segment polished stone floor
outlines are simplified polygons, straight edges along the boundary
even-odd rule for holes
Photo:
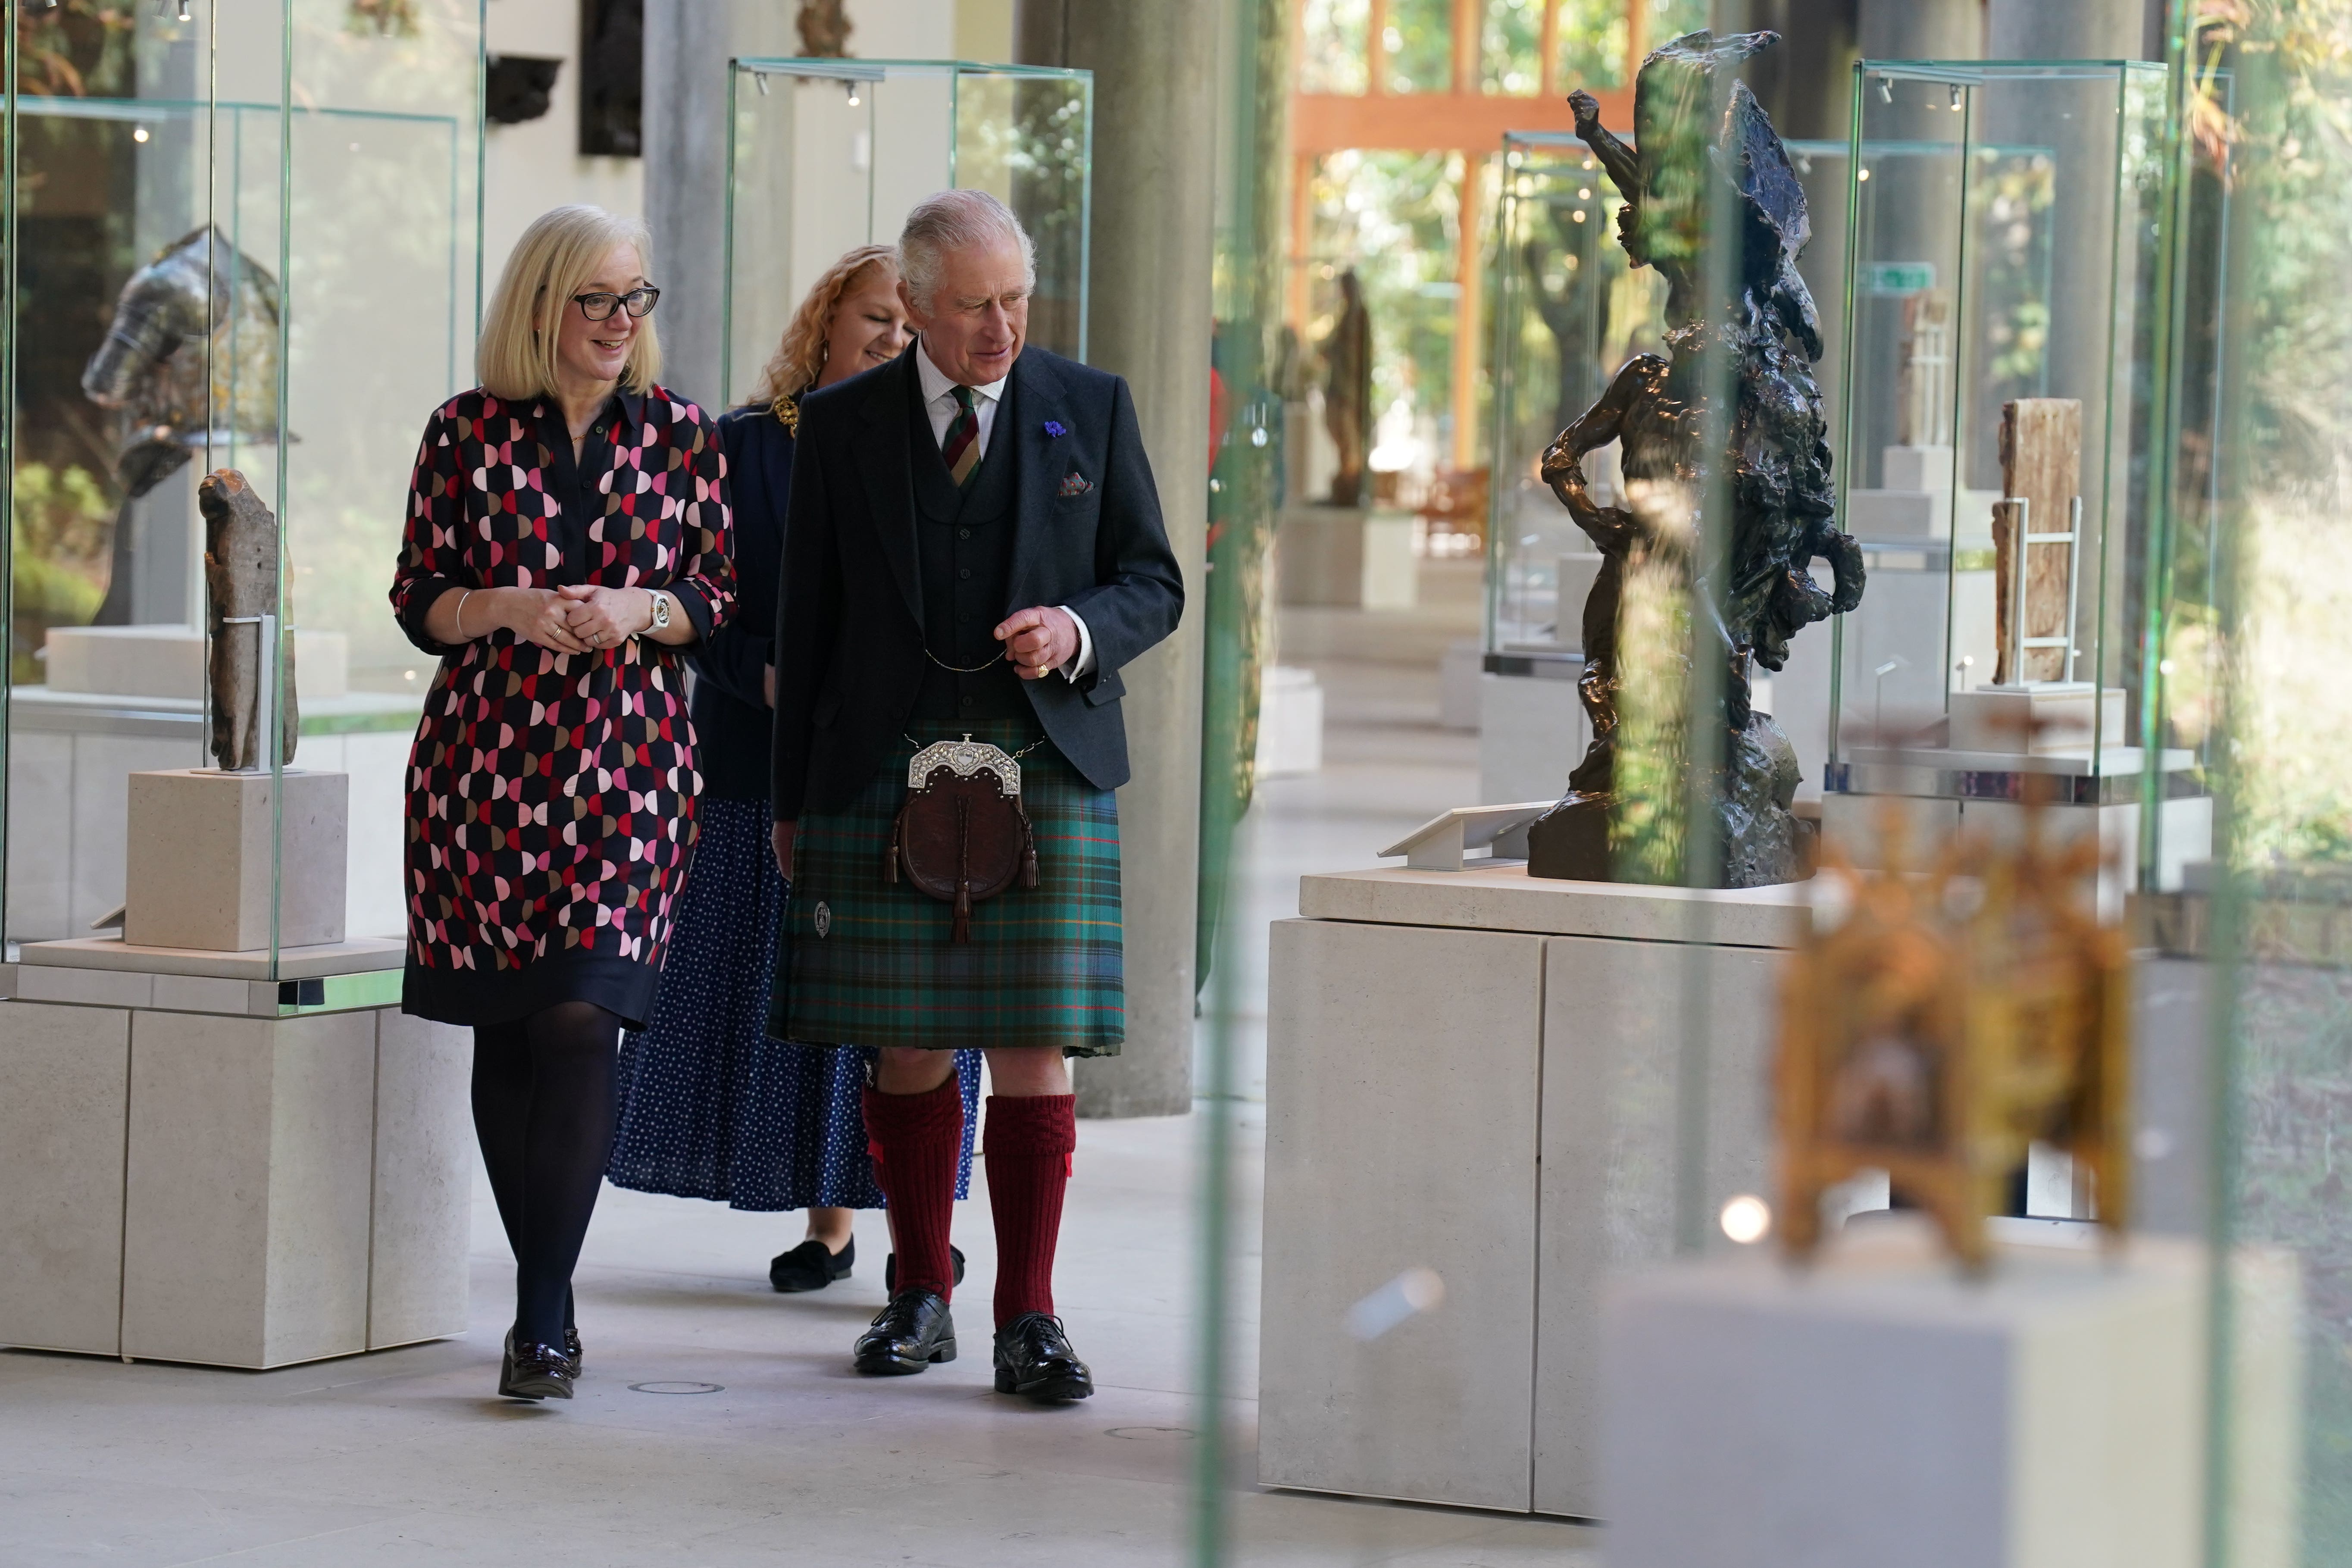
[[[864,1215],[856,1277],[824,1292],[787,1299],[766,1289],[764,1259],[798,1237],[794,1220],[607,1189],[577,1282],[591,1370],[570,1405],[524,1407],[491,1396],[511,1274],[485,1189],[477,1194],[473,1331],[464,1339],[259,1374],[0,1352],[0,1568],[121,1565],[665,1564],[1121,1565],[1192,1563],[1201,1426],[1196,1192],[1206,1110],[1181,1119],[1083,1124],[1057,1282],[1060,1307],[1102,1386],[1088,1403],[1037,1411],[990,1392],[986,1326],[992,1250],[983,1194],[960,1213],[958,1242],[972,1256],[962,1359],[911,1380],[864,1381],[848,1373],[846,1348],[880,1300],[880,1216]],[[1329,699],[1326,769],[1265,784],[1250,826],[1228,1020],[1204,1019],[1202,1048],[1232,1051],[1236,1158],[1234,1370],[1223,1416],[1234,1444],[1223,1496],[1234,1564],[1590,1568],[1597,1535],[1562,1523],[1262,1491],[1250,1484],[1255,1381],[1256,1175],[1263,1133],[1264,923],[1292,910],[1300,871],[1371,863],[1374,850],[1441,808],[1475,798],[1475,738],[1435,728],[1435,676],[1424,667],[1318,662]]]

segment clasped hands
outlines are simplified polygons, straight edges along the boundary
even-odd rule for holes
[[[1067,612],[1057,607],[1035,606],[1015,612],[993,629],[992,636],[1005,645],[1006,654],[1020,679],[1033,680],[1061,668],[1078,656],[1080,643],[1076,622]]]
[[[562,655],[590,653],[617,647],[629,637],[642,633],[653,625],[653,594],[645,588],[569,584],[551,590],[521,590],[532,597],[520,605],[509,624],[517,636]]]

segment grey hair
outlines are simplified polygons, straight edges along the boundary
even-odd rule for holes
[[[953,189],[935,194],[918,204],[908,215],[898,240],[898,267],[910,298],[928,312],[932,305],[947,253],[1011,240],[1017,243],[1022,254],[1026,286],[1034,289],[1035,281],[1034,247],[1017,217],[994,196],[978,189]]]

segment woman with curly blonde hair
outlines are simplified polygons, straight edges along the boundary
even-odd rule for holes
[[[882,1206],[860,1111],[865,1068],[856,1053],[813,1051],[764,1037],[777,937],[788,892],[769,850],[772,655],[782,543],[801,395],[891,363],[911,342],[894,248],[869,245],[848,251],[822,275],[795,310],[749,403],[719,419],[732,492],[740,605],[735,619],[696,650],[692,712],[704,776],[700,837],[650,1022],[624,1041],[618,1132],[608,1173],[617,1186],[723,1201],[748,1211],[808,1210],[806,1239],[771,1261],[770,1282],[781,1292],[819,1289],[852,1272],[854,1209]],[[967,1131],[976,1118],[978,1053],[961,1054]],[[971,1139],[966,1131],[958,1194],[968,1186]]]

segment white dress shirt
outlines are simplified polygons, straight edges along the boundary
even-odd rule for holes
[[[917,371],[933,437],[942,448],[961,406],[953,393],[958,384],[933,363],[919,337],[917,344]],[[978,426],[976,444],[981,459],[987,456],[996,416],[1009,376],[989,384],[972,386],[974,412]],[[1090,633],[1083,618],[1066,605],[1057,607],[1069,616],[1078,634],[1078,652],[1059,668],[1066,679],[1073,682],[1092,671],[1095,660]]]

